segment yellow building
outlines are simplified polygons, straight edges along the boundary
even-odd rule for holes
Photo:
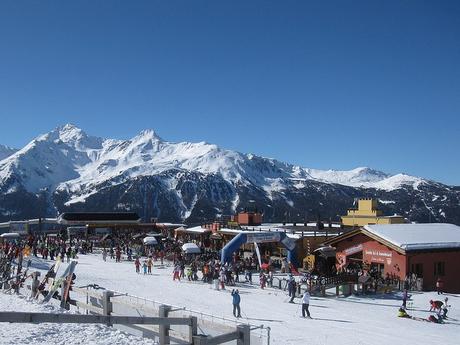
[[[378,201],[375,199],[365,198],[367,199],[360,199],[358,202],[358,209],[349,209],[346,216],[341,217],[343,226],[361,226],[373,224],[397,224],[406,223],[403,217],[398,215],[390,216],[384,216],[382,211],[378,209]]]

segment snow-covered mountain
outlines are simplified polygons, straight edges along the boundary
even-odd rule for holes
[[[41,202],[40,211],[48,214],[66,210],[100,209],[109,210],[135,210],[146,217],[167,217],[177,220],[202,221],[219,215],[232,213],[244,206],[250,200],[256,200],[259,207],[264,209],[267,219],[283,218],[285,214],[298,214],[304,217],[306,207],[312,213],[335,216],[346,209],[354,197],[385,195],[386,207],[391,208],[401,204],[400,197],[392,197],[404,191],[414,194],[413,202],[408,210],[393,209],[410,216],[418,212],[411,207],[417,202],[416,194],[425,193],[429,189],[436,188],[436,195],[429,194],[423,197],[425,204],[420,214],[428,212],[430,217],[441,220],[451,219],[446,211],[445,207],[431,206],[432,202],[454,198],[458,201],[458,191],[454,188],[421,178],[402,174],[392,175],[368,168],[357,168],[349,171],[323,170],[311,169],[285,163],[273,159],[222,149],[206,142],[192,143],[186,142],[174,143],[163,140],[152,130],[146,130],[129,140],[104,139],[90,136],[76,126],[68,124],[36,138],[20,150],[10,152],[0,162],[0,211],[5,215],[23,215],[22,206],[11,209],[8,205],[20,197]]]
[[[1,145],[0,143],[0,161],[10,156],[16,152],[17,151],[18,151],[17,149],[11,148],[7,146]]]

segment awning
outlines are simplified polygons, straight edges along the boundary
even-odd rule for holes
[[[327,258],[336,256],[336,248],[331,246],[322,246],[324,247],[320,247],[313,251],[316,255],[317,254],[321,255]]]
[[[10,239],[15,239],[20,238],[20,235],[17,233],[4,233],[0,235],[1,238]]]

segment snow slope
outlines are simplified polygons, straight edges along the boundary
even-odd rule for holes
[[[129,345],[133,343],[140,344],[155,344],[153,340],[134,336],[106,326],[101,324],[90,325],[78,324],[59,324],[55,323],[29,324],[14,323],[12,324],[2,323],[0,327],[0,344],[4,345],[33,344],[53,344],[60,345],[73,344],[90,345],[88,344],[111,345],[116,344]],[[26,300],[23,296],[9,295],[0,293],[0,311],[62,313],[63,311],[52,305],[44,305]]]
[[[401,303],[400,296],[390,295],[386,298],[376,298],[372,296],[339,298],[331,296],[326,298],[312,297],[310,307],[311,313],[314,319],[310,320],[301,318],[299,300],[294,304],[287,303],[288,298],[286,292],[269,288],[262,290],[255,285],[240,284],[241,304],[243,318],[239,321],[258,325],[262,324],[271,327],[271,345],[301,345],[308,344],[335,345],[339,343],[343,345],[365,344],[382,345],[401,343],[416,344],[420,345],[438,343],[445,345],[457,344],[460,322],[459,295],[448,295],[451,306],[448,323],[441,325],[420,321],[397,318],[397,311]],[[109,289],[142,297],[165,303],[211,314],[221,317],[232,318],[232,311],[230,289],[218,291],[211,289],[208,284],[183,281],[172,281],[172,267],[160,268],[156,265],[151,276],[137,275],[132,262],[115,263],[112,259],[104,263],[99,255],[80,255],[76,273],[78,286],[94,283]],[[428,318],[429,299],[441,299],[434,293],[413,293],[409,303],[413,305],[408,314],[423,318]],[[11,338],[14,332],[2,333]],[[0,333],[5,332],[2,327]]]

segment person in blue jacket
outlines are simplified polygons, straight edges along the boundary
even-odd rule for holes
[[[238,290],[233,289],[231,294],[232,296],[233,302],[232,300],[233,306],[233,315],[238,318],[242,317],[241,316],[240,302],[241,300]]]

